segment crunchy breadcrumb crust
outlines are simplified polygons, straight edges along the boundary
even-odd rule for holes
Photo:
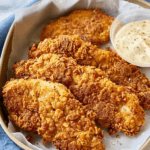
[[[31,143],[32,142],[34,137],[31,135],[27,135],[29,136],[26,136],[27,141]]]
[[[135,94],[129,94],[126,88],[122,86],[118,86],[109,80],[104,72],[97,68],[90,66],[82,66],[78,65],[74,59],[70,57],[63,57],[53,54],[42,54],[39,58],[35,59],[30,59],[27,61],[23,61],[16,63],[13,67],[15,74],[16,78],[24,78],[27,76],[34,78],[42,78],[48,81],[61,83],[67,86],[71,91],[75,97],[85,105],[86,105],[88,110],[93,110],[96,114],[96,119],[99,124],[109,129],[109,133],[112,134],[120,131],[124,131],[125,135],[134,136],[140,131],[140,127],[145,124],[145,114],[143,108],[139,104],[139,100]]]
[[[49,53],[58,54],[63,56],[65,55],[69,57],[72,57],[76,59],[78,64],[83,65],[89,65],[94,66],[99,68],[103,71],[109,76],[110,80],[117,84],[118,85],[128,86],[132,87],[132,92],[136,94],[138,97],[140,101],[140,105],[146,110],[150,110],[150,83],[149,79],[144,75],[146,74],[141,74],[141,70],[137,67],[134,65],[128,63],[124,60],[113,50],[113,51],[108,48],[107,47],[107,51],[102,50],[98,48],[90,43],[85,42],[78,37],[80,36],[59,36],[58,38],[51,40],[53,39],[46,39],[42,42],[40,42],[38,46],[34,44],[31,49],[29,53],[29,58],[35,58],[40,56],[40,55]]]
[[[57,83],[52,83],[44,81],[40,79],[15,79],[17,80],[12,79],[12,80],[7,82],[4,87],[3,90],[4,103],[8,110],[10,120],[25,131],[39,133],[44,139],[42,143],[51,142],[60,150],[106,150],[102,143],[103,132],[100,128],[96,127],[94,119],[95,119],[95,113],[87,110],[86,106],[83,106],[79,101],[75,99],[71,92],[64,85]]]
[[[110,40],[110,36],[109,34],[111,25],[114,20],[115,19],[110,16],[109,16],[101,10],[97,8],[94,10],[76,10],[72,12],[69,16],[65,17],[61,17],[58,19],[49,23],[43,28],[41,32],[40,39],[43,40],[46,38],[55,38],[56,36],[63,35],[78,35],[80,36],[82,40],[90,42],[94,43],[92,44],[100,45],[104,43],[106,43]]]

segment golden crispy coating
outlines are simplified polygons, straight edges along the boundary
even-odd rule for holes
[[[95,113],[87,110],[86,106],[83,106],[79,101],[75,99],[71,92],[64,85],[57,83],[52,83],[44,81],[40,79],[18,79],[7,82],[3,89],[4,104],[5,104],[9,112],[9,116],[10,120],[18,126],[26,131],[35,132],[41,135],[44,139],[43,144],[49,141],[53,143],[59,150],[106,150],[102,143],[103,132],[100,128],[96,127],[94,120],[95,118]]]
[[[48,81],[62,83],[68,87],[76,98],[88,107],[86,108],[95,112],[96,114],[96,119],[100,125],[105,126],[103,127],[109,128],[109,133],[112,134],[120,131],[124,131],[126,135],[133,136],[137,134],[140,130],[140,127],[145,124],[145,117],[144,119],[145,114],[142,108],[139,104],[139,101],[136,95],[128,93],[126,89],[122,86],[118,86],[109,80],[104,72],[97,68],[90,66],[82,66],[78,65],[74,59],[70,57],[63,57],[53,54],[44,54],[37,59],[30,59],[27,61],[22,61],[14,65],[13,68],[15,72],[15,76],[18,78],[22,78],[26,76],[33,78],[42,78]]]
[[[110,31],[110,27],[114,19],[106,14],[101,10],[97,8],[94,10],[76,10],[68,16],[66,17],[61,17],[57,20],[53,21],[49,23],[43,28],[41,32],[40,39],[43,40],[46,38],[55,38],[56,36],[63,35],[79,35],[83,41],[92,42],[93,44],[100,45],[104,43],[107,43],[110,39],[109,33]]]
[[[137,67],[135,65],[129,64],[118,55],[117,54],[114,50],[112,51],[108,49],[107,50],[109,51],[105,51],[98,48],[90,43],[84,42],[78,37],[80,36],[59,36],[58,38],[51,40],[53,39],[46,39],[42,42],[40,42],[38,46],[35,45],[34,44],[29,53],[29,58],[34,58],[38,57],[43,54],[51,53],[56,54],[67,55],[68,57],[72,57],[76,59],[78,64],[83,65],[89,65],[94,66],[99,68],[103,71],[109,76],[110,80],[117,84],[118,85],[128,86],[132,87],[133,91],[138,97],[140,101],[140,105],[145,109],[146,109],[150,110],[150,83],[149,79],[144,75],[146,74],[141,74],[141,70]]]

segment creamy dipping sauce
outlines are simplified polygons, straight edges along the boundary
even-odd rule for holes
[[[146,20],[146,21],[133,22],[126,25],[121,28],[117,33],[114,41],[115,47],[121,55],[129,60],[140,63],[150,63],[150,20]]]

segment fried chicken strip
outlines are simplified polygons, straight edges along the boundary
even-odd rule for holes
[[[101,10],[97,8],[94,10],[76,10],[66,17],[61,17],[58,19],[49,23],[43,28],[41,32],[40,39],[43,40],[46,38],[55,38],[56,36],[63,35],[78,35],[80,36],[82,40],[90,42],[97,45],[102,45],[100,44],[106,43],[110,40],[110,36],[109,34],[111,25],[114,20],[115,19],[110,16],[109,16],[106,14]]]
[[[5,84],[3,91],[4,103],[8,110],[9,114],[9,119],[19,127],[26,131],[30,132],[34,132],[41,135],[44,138],[43,143],[44,144],[47,142],[52,142],[54,146],[60,150],[105,150],[103,143],[102,145],[103,132],[100,128],[96,127],[95,122],[95,113],[87,110],[86,106],[83,106],[79,101],[75,99],[71,92],[64,85],[57,83],[52,83],[38,79],[13,79]]]
[[[88,110],[91,110],[96,113],[96,119],[99,124],[109,129],[109,133],[112,134],[120,131],[124,131],[125,135],[134,136],[140,131],[140,127],[145,124],[145,114],[143,108],[139,104],[139,100],[135,94],[129,94],[125,87],[116,85],[108,79],[105,73],[99,69],[91,66],[82,66],[78,65],[74,59],[70,57],[63,57],[53,54],[44,54],[37,59],[30,59],[27,61],[23,61],[16,63],[13,67],[15,74],[16,78],[23,78],[26,76],[33,78],[42,78],[48,81],[61,83],[67,86],[71,91],[75,97],[77,99],[85,105],[86,105]]]
[[[46,39],[42,42],[40,42],[38,46],[34,44],[29,53],[29,58],[35,58],[40,56],[40,55],[49,53],[65,55],[69,57],[72,57],[77,60],[77,63],[81,65],[89,65],[94,66],[99,68],[106,73],[109,77],[111,81],[118,85],[128,86],[132,87],[133,92],[137,95],[140,101],[140,105],[146,110],[150,110],[150,83],[149,79],[144,75],[146,74],[141,74],[141,70],[137,67],[134,65],[128,63],[124,60],[114,51],[107,49],[109,51],[105,51],[101,49],[100,49],[96,46],[92,45],[91,43],[85,42],[78,37],[80,36],[59,36],[58,38],[51,40],[53,39]]]

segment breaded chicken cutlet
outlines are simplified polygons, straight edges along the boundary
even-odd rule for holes
[[[37,133],[43,137],[43,145],[47,142],[52,142],[57,149],[62,150],[106,150],[102,142],[103,136],[103,131],[95,125],[95,113],[87,110],[86,106],[83,106],[79,101],[75,99],[71,92],[64,85],[57,83],[52,83],[44,81],[40,79],[13,79],[6,83],[3,90],[4,103],[9,113],[9,119],[19,127],[26,131],[31,132]]]
[[[111,25],[114,20],[115,19],[110,16],[109,16],[101,10],[97,8],[94,10],[76,10],[66,17],[61,17],[58,19],[49,23],[43,28],[41,32],[40,39],[43,40],[46,38],[55,38],[56,36],[63,35],[79,35],[81,39],[87,42],[90,42],[96,45],[100,45],[106,43],[110,40],[110,36],[109,34]]]
[[[150,83],[149,79],[144,75],[146,74],[142,74],[140,69],[134,65],[128,63],[124,60],[113,50],[103,51],[105,50],[100,49],[96,46],[95,46],[88,42],[83,42],[85,41],[81,40],[79,36],[70,36],[62,35],[55,39],[46,39],[42,42],[40,42],[38,46],[34,44],[29,53],[29,58],[36,58],[42,55],[43,54],[49,54],[47,53],[58,54],[63,56],[65,55],[69,57],[72,57],[77,60],[77,63],[81,65],[89,65],[94,66],[99,68],[107,74],[111,81],[118,85],[128,86],[132,87],[132,92],[136,94],[139,98],[140,104],[145,110],[150,110]]]
[[[97,68],[90,66],[82,66],[78,65],[74,59],[70,57],[63,57],[53,54],[44,54],[36,59],[30,59],[27,61],[22,61],[17,63],[12,66],[15,72],[15,76],[18,78],[24,78],[27,76],[31,78],[36,78],[34,79],[40,78],[44,79],[48,81],[61,83],[67,86],[71,91],[75,98],[84,104],[87,108],[90,112],[90,110],[96,113],[96,119],[99,124],[109,129],[109,133],[112,134],[120,131],[124,131],[125,135],[134,136],[140,131],[140,127],[145,124],[145,114],[143,108],[139,104],[139,100],[135,94],[129,94],[126,88],[122,86],[118,86],[114,83],[109,80],[104,72]]]

